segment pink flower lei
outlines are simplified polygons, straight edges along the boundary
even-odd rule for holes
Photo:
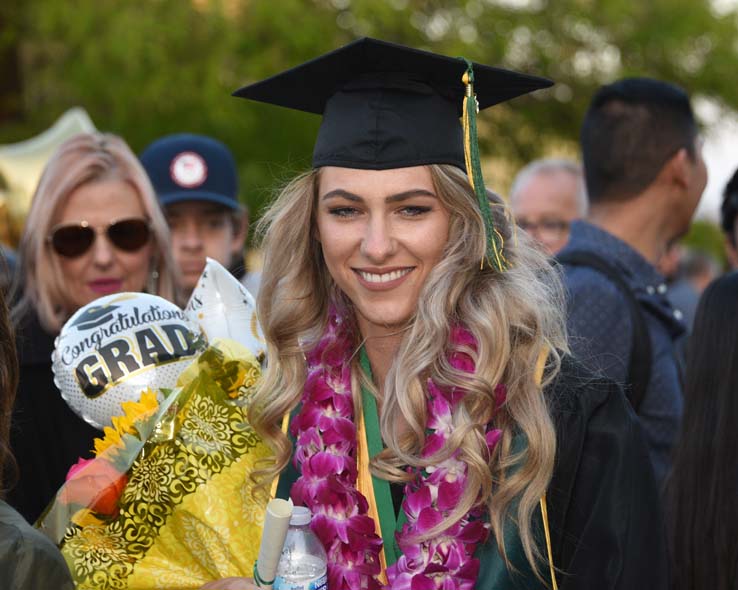
[[[353,417],[350,356],[354,346],[353,341],[342,327],[340,318],[332,311],[326,330],[318,344],[307,356],[307,377],[300,412],[292,422],[291,431],[296,440],[295,463],[301,475],[293,486],[291,494],[294,502],[309,507],[313,513],[312,528],[325,547],[328,555],[328,586],[331,590],[378,589],[382,540],[375,532],[375,523],[368,515],[368,501],[357,489],[357,432]],[[439,524],[458,503],[465,487],[467,466],[458,459],[458,451],[442,462],[415,474],[415,478],[405,485],[405,498],[401,507],[408,519],[396,536],[402,554],[397,562],[387,568],[388,588],[394,590],[473,589],[479,572],[480,564],[474,553],[478,544],[486,541],[489,531],[484,519],[484,506],[479,506],[434,538],[418,544],[413,538]],[[464,391],[446,391],[429,380],[427,384],[428,434],[422,457],[430,457],[443,448],[451,431],[453,406],[464,396]],[[476,341],[468,330],[454,327],[451,340],[454,348],[463,345],[476,349]],[[474,372],[474,362],[468,355],[456,351],[448,357],[453,367],[470,373]],[[501,431],[489,428],[486,437],[490,453],[500,439]],[[503,384],[496,387],[498,408],[504,401],[506,392]]]

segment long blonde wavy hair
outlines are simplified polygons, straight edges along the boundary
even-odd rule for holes
[[[500,553],[507,559],[503,538],[505,523],[517,523],[526,557],[538,575],[541,556],[531,530],[533,512],[550,483],[556,452],[555,429],[539,384],[535,380],[535,368],[542,349],[550,352],[545,384],[557,374],[561,350],[566,350],[562,288],[557,273],[524,235],[513,236],[514,228],[499,197],[491,197],[497,229],[505,240],[504,254],[511,268],[501,273],[479,266],[486,249],[485,227],[474,195],[463,172],[447,164],[429,166],[438,197],[450,213],[449,237],[442,260],[433,268],[421,292],[415,314],[404,335],[385,382],[380,425],[386,449],[372,460],[370,468],[375,475],[395,483],[408,480],[405,465],[420,469],[444,457],[421,458],[427,416],[425,382],[430,376],[438,386],[461,387],[468,392],[453,413],[454,428],[445,451],[446,456],[458,450],[468,469],[468,484],[456,509],[425,537],[433,537],[483,501]],[[327,270],[315,232],[315,214],[320,172],[316,169],[295,179],[282,191],[257,226],[264,250],[264,269],[257,307],[268,345],[268,366],[250,409],[250,422],[275,451],[274,461],[256,475],[264,486],[288,464],[293,446],[280,429],[281,420],[300,402],[306,377],[304,354],[323,332],[330,303],[351,313],[351,304],[337,288]],[[448,363],[450,332],[453,325],[464,325],[476,338],[476,371],[473,376],[456,370]],[[484,434],[490,421],[504,433],[492,456],[487,450]],[[372,387],[354,359],[354,401],[358,409],[360,382]],[[501,383],[507,386],[507,400],[499,411],[495,411],[495,385]],[[521,437],[526,443],[513,451],[513,437]]]

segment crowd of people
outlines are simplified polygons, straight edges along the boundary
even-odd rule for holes
[[[247,269],[243,255],[250,222],[232,153],[216,138],[184,133],[158,138],[137,157],[120,137],[107,133],[83,133],[63,143],[45,165],[0,302],[0,465],[0,580],[15,588],[72,588],[70,575],[52,543],[33,528],[78,458],[89,456],[98,432],[68,408],[55,386],[50,361],[56,335],[74,312],[103,295],[127,291],[153,293],[184,306],[210,256],[228,268],[254,296],[269,351],[264,376],[249,407],[249,421],[274,451],[274,460],[256,475],[255,486],[278,481],[277,494],[310,508],[329,556],[329,588],[407,587],[726,590],[738,586],[738,467],[735,463],[738,371],[738,339],[731,324],[738,309],[738,279],[700,252],[684,252],[678,241],[686,234],[708,179],[698,127],[687,93],[669,82],[633,77],[602,86],[594,95],[581,126],[581,163],[548,157],[521,168],[505,200],[486,190],[470,155],[468,111],[458,120],[472,81],[480,109],[543,87],[547,80],[476,64],[472,67],[453,59],[366,38],[237,92],[238,96],[323,115],[310,170],[283,187],[258,223],[262,271]],[[730,266],[738,268],[738,171],[725,188],[721,219]],[[368,517],[375,522],[347,541],[335,522]],[[335,464],[317,477],[312,459],[324,450],[338,457]],[[343,502],[332,506],[319,491],[320,479],[333,481]],[[257,588],[253,579],[214,580],[207,588]],[[374,450],[368,463],[356,463],[363,444]],[[291,437],[282,430],[283,416],[291,415]],[[426,508],[438,518],[418,516]]]

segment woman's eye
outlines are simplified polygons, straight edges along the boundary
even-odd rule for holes
[[[400,213],[404,215],[409,217],[413,217],[421,215],[430,211],[432,208],[428,206],[405,206],[400,209]]]
[[[351,207],[335,207],[329,209],[329,214],[338,217],[350,217],[354,216],[358,214],[358,209]]]

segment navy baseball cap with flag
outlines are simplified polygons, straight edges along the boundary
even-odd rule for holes
[[[221,142],[209,137],[193,134],[176,134],[163,137],[150,144],[141,154],[140,159],[151,181],[160,203],[165,207],[172,204],[185,201],[206,201],[219,204],[235,210],[240,208],[238,197],[238,177],[235,161],[229,149]]]

